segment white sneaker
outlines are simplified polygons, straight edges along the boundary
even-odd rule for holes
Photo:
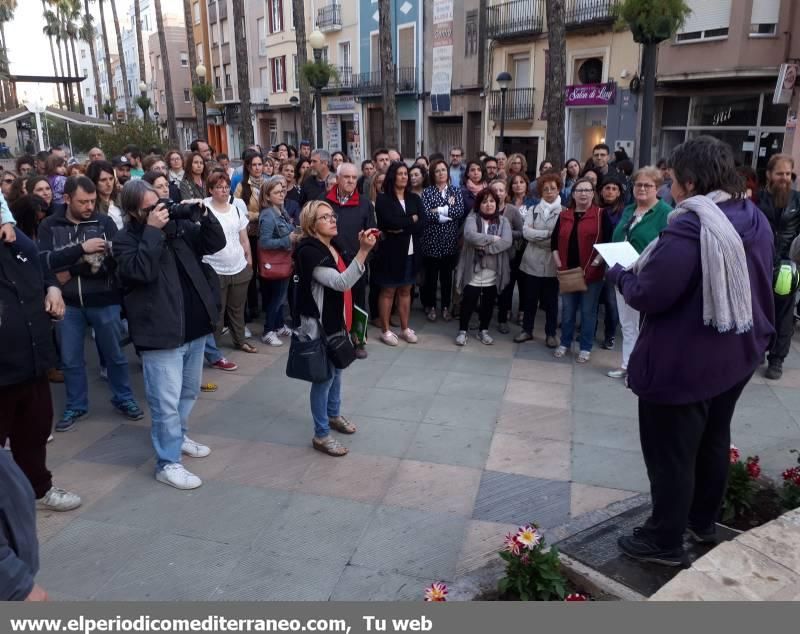
[[[245,325],[244,334],[245,338],[252,338],[252,333],[248,327],[246,326]]]
[[[100,379],[108,381],[108,371],[106,367],[101,366],[99,370]]]
[[[410,328],[408,328],[400,332],[400,337],[406,341],[407,343],[414,344],[418,342],[418,338],[414,330]]]
[[[54,439],[54,437],[52,433],[48,436],[46,443],[51,443]]]
[[[567,348],[564,346],[559,345],[555,350],[553,354],[554,358],[561,358],[565,356],[567,352]]]
[[[293,331],[288,327],[289,326],[284,325],[277,331],[277,335],[280,337],[287,337],[291,336]]]
[[[61,512],[73,510],[81,505],[82,501],[78,495],[56,487],[51,487],[43,497],[37,500],[37,506],[41,509]]]
[[[467,331],[466,331],[460,330],[462,331],[459,331],[455,340],[455,344],[459,346],[463,346],[466,344],[467,340]]]
[[[488,330],[480,330],[477,337],[480,342],[485,345],[493,345],[493,339],[489,334]]]
[[[178,489],[187,490],[198,488],[202,485],[201,479],[184,468],[182,464],[178,463],[171,463],[155,473],[156,480],[163,483],[174,487]]]
[[[612,370],[607,373],[607,376],[614,379],[624,379],[627,375],[627,370],[621,368],[616,370]]]
[[[184,436],[183,442],[181,448],[182,453],[193,458],[200,458],[208,456],[212,451],[209,447],[192,440],[188,436]]]
[[[263,334],[261,339],[263,343],[272,346],[277,347],[283,345],[283,341],[279,338],[277,333],[274,331],[270,331]]]
[[[584,364],[590,361],[591,355],[590,351],[581,350],[576,360],[577,364],[578,363]]]

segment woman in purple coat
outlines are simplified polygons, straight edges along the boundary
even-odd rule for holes
[[[645,524],[617,541],[622,552],[635,559],[674,566],[684,564],[683,532],[698,542],[715,542],[715,526],[727,484],[731,422],[738,398],[757,367],[761,364],[773,334],[772,268],[773,236],[766,218],[745,196],[744,184],[736,171],[731,147],[711,137],[701,136],[679,145],[668,160],[673,182],[671,191],[677,205],[660,237],[648,246],[630,271],[615,265],[607,274],[629,304],[643,315],[641,330],[628,367],[628,385],[638,397],[640,439],[651,488],[653,511]]]

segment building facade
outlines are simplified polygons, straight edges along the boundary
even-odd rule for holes
[[[774,100],[781,64],[800,58],[800,43],[790,35],[800,27],[800,7],[792,0],[687,0],[694,11],[674,39],[661,45],[659,50],[656,125],[654,156],[667,156],[675,146],[687,139],[703,134],[710,134],[730,144],[739,162],[752,167],[763,177],[769,157],[776,152],[790,152],[800,161],[800,135],[795,134],[797,106],[797,97]]]

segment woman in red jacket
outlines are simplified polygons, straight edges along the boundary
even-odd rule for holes
[[[554,261],[559,272],[580,268],[587,289],[581,292],[566,292],[562,289],[561,341],[553,356],[562,358],[572,346],[577,312],[581,311],[580,351],[576,361],[581,364],[589,361],[593,344],[599,298],[603,285],[603,262],[594,248],[595,244],[607,241],[610,231],[606,217],[596,204],[594,187],[589,179],[582,178],[577,180],[572,190],[569,206],[560,215],[552,234],[551,245]]]

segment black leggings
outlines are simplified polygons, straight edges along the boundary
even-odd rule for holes
[[[484,331],[488,329],[497,296],[497,289],[495,284],[485,287],[478,287],[470,285],[465,286],[462,291],[461,309],[459,318],[460,330],[467,332],[471,316],[480,301],[479,316],[479,329]]]
[[[453,276],[458,256],[454,255],[439,257],[424,257],[423,261],[424,273],[424,284],[421,290],[422,305],[426,309],[436,307],[436,298],[437,284],[441,284],[441,309],[449,308],[451,301]]]

